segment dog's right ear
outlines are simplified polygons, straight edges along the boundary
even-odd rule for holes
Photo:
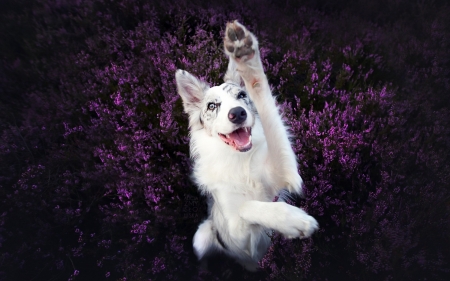
[[[185,112],[191,117],[197,112],[200,113],[203,98],[206,92],[210,88],[207,84],[201,81],[186,71],[180,69],[176,71],[176,80],[178,92],[182,99]]]

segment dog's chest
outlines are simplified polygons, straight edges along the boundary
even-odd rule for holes
[[[218,162],[210,165],[206,163],[196,165],[195,170],[195,175],[198,179],[199,176],[208,182],[224,182],[247,183],[252,183],[255,185],[262,181],[263,177],[264,179],[263,169],[259,169],[258,165],[250,163],[222,163]]]
[[[244,194],[255,194],[251,197],[255,196],[260,197],[256,194],[264,193],[265,187],[268,184],[266,179],[267,175],[263,159],[254,156],[252,157],[243,157],[234,159],[229,157],[220,162],[220,158],[215,158],[216,162],[206,157],[196,162],[194,169],[194,177],[200,185],[208,189],[212,189],[218,183],[226,185],[231,191],[236,191],[241,192]]]

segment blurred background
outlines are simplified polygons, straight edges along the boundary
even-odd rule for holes
[[[373,0],[229,1],[63,0],[2,0],[0,14],[0,280],[362,280],[450,280],[450,167],[449,163],[450,135],[450,7],[447,1]],[[264,67],[286,122],[291,128],[293,148],[299,159],[299,171],[305,182],[305,197],[291,203],[303,208],[318,220],[321,228],[310,240],[286,240],[277,234],[257,273],[248,273],[232,260],[220,255],[212,258],[207,269],[201,269],[192,249],[192,238],[198,225],[206,216],[206,202],[190,179],[188,124],[176,91],[174,76],[176,69],[185,69],[211,85],[221,84],[227,65],[222,39],[226,22],[237,19],[259,38]]]

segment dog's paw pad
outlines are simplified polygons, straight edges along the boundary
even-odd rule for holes
[[[252,33],[248,31],[245,27],[235,20],[233,23],[228,23],[226,28],[224,41],[225,51],[229,56],[239,61],[239,60],[243,59],[245,61],[251,59],[254,55],[257,48],[257,43],[256,39]]]
[[[229,23],[227,26],[227,33],[226,33],[228,37],[231,41],[236,41],[241,40],[245,37],[245,33],[244,28],[236,24],[236,20],[234,23]]]

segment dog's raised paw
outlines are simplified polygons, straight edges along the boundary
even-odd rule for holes
[[[226,54],[231,57],[237,61],[245,61],[249,60],[253,58],[258,47],[256,37],[241,24],[235,20],[236,21],[227,23],[226,31],[225,32],[224,45]]]
[[[319,227],[319,226],[316,220],[301,209],[296,208],[296,211],[290,212],[287,218],[286,225],[283,226],[281,231],[284,236],[291,239],[294,238],[301,238],[301,239],[310,237]]]

